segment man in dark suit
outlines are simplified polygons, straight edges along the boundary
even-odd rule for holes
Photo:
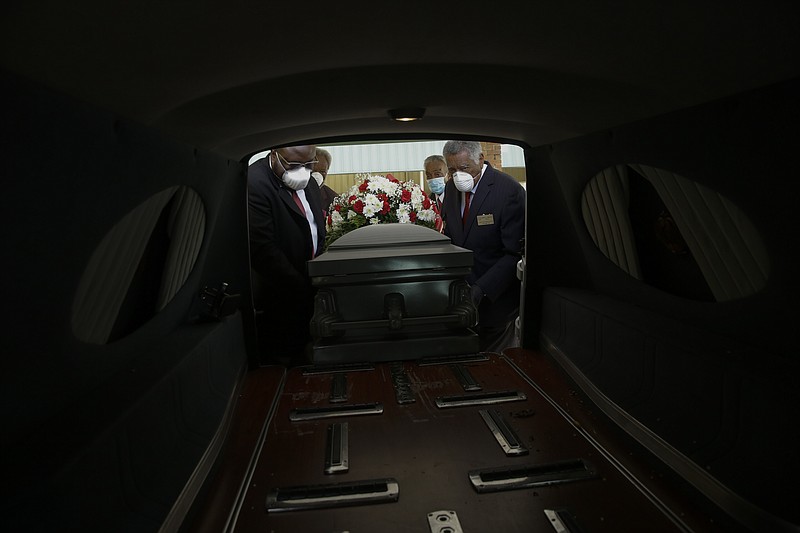
[[[310,353],[310,336],[309,325],[313,312],[314,291],[308,275],[306,262],[322,251],[325,238],[325,226],[320,189],[310,174],[316,161],[316,146],[309,145],[273,149],[267,156],[250,165],[248,172],[248,211],[251,267],[253,274],[253,290],[259,348],[266,357],[292,365],[306,362]]]
[[[318,147],[316,153],[317,164],[313,168],[312,176],[316,180],[321,192],[323,210],[323,214],[327,216],[330,205],[338,194],[331,188],[325,182],[332,160],[331,154],[326,150]]]
[[[452,179],[446,185],[443,212],[445,223],[445,233],[455,245],[473,250],[473,267],[467,279],[472,289],[472,296],[479,312],[478,332],[481,350],[498,352],[515,344],[514,322],[519,312],[520,284],[516,272],[516,265],[521,258],[525,218],[525,190],[514,178],[493,168],[485,161],[480,142],[462,141],[448,141],[442,150]]]
[[[429,197],[436,205],[441,214],[445,190],[446,183],[449,179],[449,174],[447,168],[447,163],[442,155],[435,154],[427,157],[423,163],[426,180],[426,188],[431,191]]]

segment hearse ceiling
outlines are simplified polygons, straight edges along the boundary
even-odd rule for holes
[[[298,10],[296,3],[276,2],[188,3],[140,2],[130,3],[33,1],[8,7],[0,25],[2,67],[138,122],[154,126],[183,141],[238,159],[269,145],[352,136],[476,135],[516,140],[537,147],[799,76],[796,2],[669,3],[636,1],[602,5],[598,2],[525,2],[521,7],[410,2],[378,8],[372,2],[342,2]],[[427,108],[423,121],[395,124],[388,120],[387,109],[409,105]]]

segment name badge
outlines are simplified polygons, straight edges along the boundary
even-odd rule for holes
[[[477,216],[477,222],[479,226],[492,225],[494,224],[493,214],[482,214]]]

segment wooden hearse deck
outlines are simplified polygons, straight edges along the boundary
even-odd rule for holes
[[[455,526],[456,519],[463,531],[560,531],[551,520],[561,520],[568,531],[732,531],[737,529],[704,500],[610,422],[543,352],[514,348],[503,354],[479,354],[459,359],[426,360],[296,368],[264,367],[250,373],[244,385],[224,457],[215,478],[195,507],[189,531],[210,531],[446,531],[428,525]],[[348,459],[339,472],[325,473],[332,459]],[[336,430],[346,432],[344,441],[328,434]]]

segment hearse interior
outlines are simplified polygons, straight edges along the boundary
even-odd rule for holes
[[[42,0],[7,5],[1,22],[0,77],[3,89],[3,243],[2,520],[4,531],[248,532],[253,531],[799,531],[798,315],[800,88],[798,9],[794,2],[528,2],[520,5],[350,2],[306,5],[281,2],[57,2]],[[246,174],[250,156],[270,148],[302,144],[335,145],[462,138],[517,145],[525,151],[526,236],[520,264],[519,348],[438,360],[423,347],[381,358],[363,349],[341,366],[282,367],[257,347],[249,263]],[[393,122],[389,111],[410,108],[422,113],[421,121]]]

